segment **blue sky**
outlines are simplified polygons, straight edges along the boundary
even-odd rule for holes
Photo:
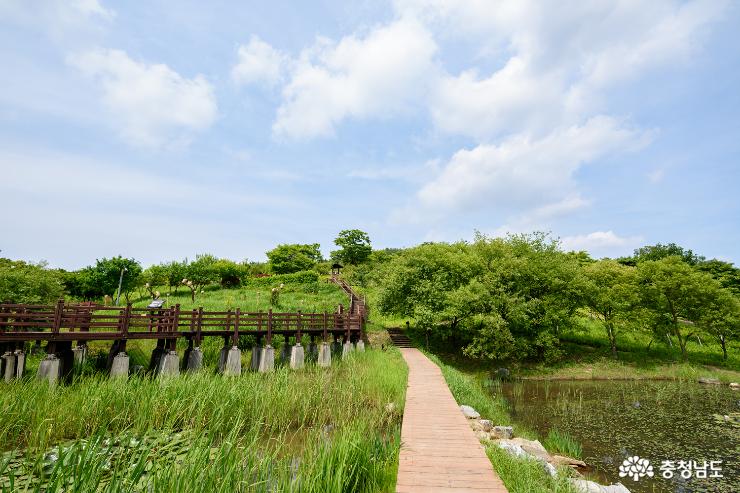
[[[320,243],[327,254],[339,229],[358,228],[368,231],[375,247],[409,246],[423,241],[471,239],[475,230],[498,236],[507,232],[550,231],[568,248],[586,250],[598,257],[623,255],[644,244],[673,241],[709,257],[739,262],[740,174],[740,5],[728,1],[574,2],[400,0],[388,2],[197,2],[27,1],[0,0],[0,211],[0,255],[77,269],[101,257],[122,254],[149,264],[208,252],[237,260],[259,260],[278,242]]]

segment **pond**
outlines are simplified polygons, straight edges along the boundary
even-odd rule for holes
[[[507,401],[514,421],[545,437],[552,428],[570,435],[582,444],[584,461],[594,468],[591,478],[604,484],[621,482],[632,492],[686,493],[691,492],[740,492],[740,393],[724,386],[682,382],[652,381],[544,381],[527,380],[501,384],[500,389]],[[619,467],[626,458],[635,455],[649,460],[654,469],[654,477],[642,477],[637,481],[619,477]],[[722,478],[701,478],[704,460],[708,462],[707,475],[722,474]],[[673,461],[676,468],[671,479],[664,478],[669,472],[664,461]],[[697,461],[699,467],[695,470],[680,466],[679,461]],[[714,465],[722,470],[712,473],[710,461],[723,461]]]

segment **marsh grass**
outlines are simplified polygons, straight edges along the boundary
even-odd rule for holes
[[[549,451],[553,453],[559,453],[566,456],[579,459],[582,457],[582,445],[569,435],[554,428],[552,428],[543,442],[543,446]]]
[[[102,375],[78,376],[72,384],[53,387],[29,379],[0,387],[0,407],[4,415],[0,423],[0,449],[7,451],[0,465],[0,475],[6,491],[95,491],[309,491],[386,491],[392,487],[395,477],[407,370],[396,349],[353,354],[351,358],[326,369],[310,366],[299,372],[281,368],[270,374],[249,373],[229,379],[205,372],[162,380],[133,376],[129,381],[111,380]],[[385,409],[389,401],[395,404],[393,412]]]

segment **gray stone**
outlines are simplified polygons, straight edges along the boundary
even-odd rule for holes
[[[565,456],[557,455],[551,455],[551,464],[558,466],[583,467],[587,467],[586,463],[580,460]]]
[[[324,342],[319,345],[318,361],[317,361],[319,366],[324,367],[329,367],[331,364],[331,349],[329,343]]]
[[[491,438],[489,434],[481,430],[477,430],[474,432],[477,438],[481,441],[490,441]]]
[[[49,354],[40,362],[37,377],[40,380],[46,380],[49,384],[54,385],[56,384],[60,376],[61,362],[54,354]]]
[[[523,458],[532,458],[532,456],[525,451],[520,445],[513,443],[507,440],[501,440],[496,443],[498,447],[504,450],[514,457]]]
[[[119,352],[114,358],[111,367],[110,374],[111,378],[122,378],[126,379],[129,375],[129,363],[130,363],[128,355],[124,352]]]
[[[729,384],[729,387],[733,390],[740,390],[740,383],[734,382],[733,382]]]
[[[190,350],[188,354],[185,368],[186,372],[196,372],[202,369],[203,363],[203,355],[202,351],[199,347],[195,347]]]
[[[480,419],[479,422],[481,426],[483,431],[487,432],[491,431],[493,427],[493,423],[489,420],[485,419]]]
[[[7,352],[2,355],[2,363],[3,377],[4,381],[9,383],[16,378],[16,354],[9,352]]]
[[[87,354],[88,350],[87,345],[79,345],[72,349],[74,356],[74,365],[79,366],[84,364],[87,358]]]
[[[522,447],[529,454],[549,462],[552,459],[547,451],[538,440],[529,440],[522,438],[514,438],[509,441]]]
[[[364,352],[365,350],[365,346],[364,341],[360,340],[356,343],[355,347],[356,351],[360,352]]]
[[[628,489],[620,483],[618,483],[608,486],[604,486],[592,481],[580,479],[570,478],[569,481],[579,493],[631,493]]]
[[[26,361],[26,355],[24,351],[20,350],[15,350],[16,360],[16,378],[22,379],[25,371]]]
[[[270,372],[274,370],[274,349],[271,345],[267,345],[261,349],[260,356],[260,360],[258,370],[260,372]]]
[[[702,377],[698,379],[698,383],[709,385],[720,385],[721,383],[719,379],[706,377]]]
[[[217,366],[217,370],[219,373],[223,373],[225,369],[226,362],[228,357],[228,353],[230,349],[231,348],[227,346],[223,346],[220,351],[219,356],[218,364]]]
[[[179,375],[179,359],[176,351],[170,351],[163,355],[160,364],[159,376],[166,377]]]
[[[475,419],[480,418],[480,414],[473,408],[470,406],[465,405],[461,405],[460,408],[466,418],[471,419]]]
[[[552,463],[542,461],[541,463],[543,467],[543,468],[547,474],[554,478],[557,477],[557,470],[554,465],[550,464]]]
[[[511,439],[513,436],[513,426],[496,426],[492,429],[491,433],[494,438],[501,439]]]
[[[261,346],[255,345],[252,349],[251,355],[250,368],[251,371],[258,371],[259,369],[260,358],[261,350]]]
[[[342,349],[342,359],[344,359],[348,358],[353,350],[353,346],[351,342],[348,341],[343,344]]]
[[[301,344],[297,344],[291,347],[290,362],[290,369],[299,369],[303,368],[304,364],[304,349]]]
[[[226,362],[224,368],[223,374],[226,375],[238,376],[241,375],[241,352],[235,345],[228,351]]]

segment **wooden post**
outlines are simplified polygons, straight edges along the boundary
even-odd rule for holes
[[[202,325],[203,311],[203,307],[199,307],[198,312],[197,327],[196,346],[200,347],[202,340]]]
[[[233,346],[237,346],[238,344],[239,332],[240,314],[241,314],[240,308],[236,308],[235,319],[234,327]]]
[[[269,309],[268,313],[267,328],[267,341],[266,339],[267,345],[271,346],[272,334],[272,315],[273,317],[272,309]]]
[[[297,328],[295,344],[297,345],[300,344],[301,338],[301,312],[302,311],[298,310],[297,315]]]
[[[176,304],[174,310],[174,312],[172,322],[172,331],[174,332],[178,332],[179,330],[179,322],[180,308],[180,304]]]
[[[123,318],[121,322],[120,329],[121,335],[123,339],[128,335],[128,331],[130,323],[131,311],[132,307],[131,303],[128,303],[123,311]]]
[[[57,303],[55,309],[54,317],[52,330],[53,334],[58,334],[60,330],[62,320],[64,305],[64,300],[60,299]]]
[[[328,318],[328,313],[324,310],[323,317],[323,342],[326,342],[327,340]]]

